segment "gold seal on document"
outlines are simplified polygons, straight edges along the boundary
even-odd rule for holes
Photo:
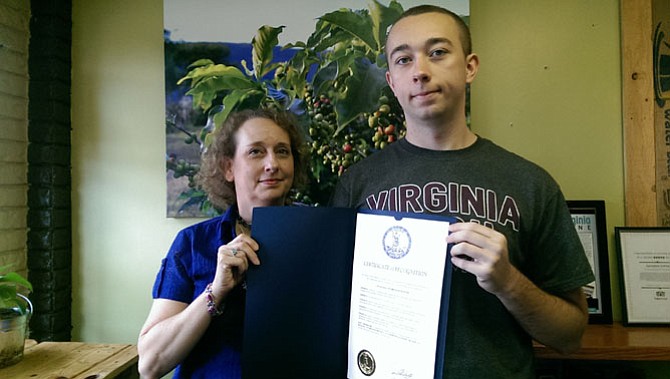
[[[375,371],[376,367],[374,358],[370,352],[366,350],[361,350],[358,354],[357,360],[359,369],[363,374],[367,376],[371,376]]]

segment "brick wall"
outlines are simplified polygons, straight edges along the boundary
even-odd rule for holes
[[[70,144],[71,0],[0,0],[0,266],[7,266],[29,278],[35,290],[30,295],[35,310],[30,322],[31,338],[39,340],[69,340],[71,331],[71,215]]]
[[[35,310],[30,322],[31,337],[39,341],[68,341],[71,337],[72,271],[71,184],[70,155],[71,118],[70,114],[72,9],[71,0],[31,0],[31,7],[29,57],[28,63],[30,79],[29,87],[28,168],[28,215],[27,262],[30,280],[34,290],[31,297]]]
[[[27,151],[28,109],[28,63],[30,6],[25,0],[0,0],[0,266],[11,265],[13,270],[26,275],[27,193]]]

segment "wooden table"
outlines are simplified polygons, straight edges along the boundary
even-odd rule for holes
[[[23,359],[18,363],[0,370],[0,378],[25,379],[43,378],[48,379],[101,379],[105,378],[128,379],[139,378],[137,367],[138,355],[136,346],[128,344],[93,344],[78,342],[43,342],[38,344],[27,343]]]
[[[642,327],[638,326],[634,327],[623,326],[619,322],[611,325],[588,325],[582,340],[582,348],[574,354],[562,355],[547,347],[538,343],[534,345],[536,357],[542,359],[598,360],[637,361],[670,361],[670,327],[666,326]]]

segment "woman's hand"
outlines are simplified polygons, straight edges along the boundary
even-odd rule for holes
[[[212,285],[212,291],[215,298],[222,298],[236,286],[244,280],[245,274],[250,264],[259,265],[260,261],[256,253],[259,248],[258,243],[246,234],[241,234],[227,244],[220,246],[218,250],[216,273]]]

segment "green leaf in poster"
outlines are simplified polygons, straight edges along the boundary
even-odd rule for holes
[[[387,8],[375,0],[370,5],[370,16],[372,21],[373,35],[379,47],[379,50],[383,49],[385,43],[387,28],[399,18],[403,11],[402,6],[395,0],[390,2]]]
[[[380,49],[372,33],[372,26],[369,18],[362,14],[354,12],[348,9],[342,9],[340,10],[323,15],[319,19],[333,24],[345,30],[360,40],[367,45],[369,49],[376,51]]]
[[[223,100],[223,106],[221,112],[216,113],[213,117],[214,124],[218,127],[224,122],[230,113],[238,109],[245,108],[241,105],[248,99],[256,99],[256,104],[245,104],[247,108],[256,108],[261,107],[261,102],[264,97],[264,92],[257,89],[240,89],[231,91]]]
[[[383,88],[387,86],[384,70],[371,63],[366,59],[359,59],[350,67],[352,74],[345,82],[346,89],[343,94],[343,97],[337,102],[336,107],[338,129],[336,130],[335,135],[339,132],[360,115],[374,108],[379,100]]]
[[[232,78],[236,77],[241,78],[247,78],[238,68],[221,64],[211,64],[209,65],[199,66],[189,71],[187,75],[180,79],[176,84],[180,85],[187,80],[192,80],[191,86],[195,85],[199,81],[209,77],[218,76],[228,77]]]
[[[265,25],[258,29],[257,33],[252,40],[252,61],[255,78],[259,81],[273,69],[270,67],[273,57],[273,49],[279,44],[278,36],[283,30],[284,26],[276,27],[272,27]]]

